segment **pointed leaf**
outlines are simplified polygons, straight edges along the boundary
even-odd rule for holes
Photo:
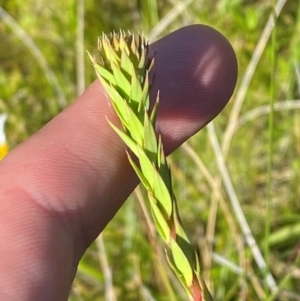
[[[180,272],[174,264],[170,258],[167,251],[165,252],[166,254],[166,258],[168,263],[174,272],[177,277],[180,281],[184,288],[185,288],[188,295],[190,299],[191,300],[192,300],[191,293],[189,287],[187,287],[186,283],[183,278],[181,273]]]
[[[116,33],[113,33],[112,38],[112,43],[115,50],[118,51],[120,47],[120,45],[118,37]]]
[[[116,84],[115,79],[112,73],[110,72],[106,69],[100,65],[98,64],[94,64],[94,67],[97,73],[97,75],[99,75],[109,83],[113,85],[114,87]]]
[[[136,111],[137,110],[141,101],[142,93],[141,85],[137,78],[135,70],[133,70],[131,80],[131,88],[130,101],[134,103],[134,107]]]
[[[126,51],[122,51],[121,56],[121,69],[125,71],[127,76],[129,77],[134,71],[134,67],[127,54]]]
[[[152,189],[151,188],[148,182],[147,183],[147,179],[144,176],[142,172],[139,168],[135,163],[129,154],[130,153],[127,153],[129,161],[136,173],[144,187],[148,190]]]
[[[131,53],[138,55],[139,55],[139,52],[137,47],[135,35],[132,34],[131,37],[131,44],[130,42]]]
[[[202,280],[200,280],[201,287],[202,291],[202,296],[204,295],[203,301],[214,301],[204,281]]]
[[[130,94],[131,87],[130,83],[122,72],[116,64],[112,63],[111,67],[112,67],[113,74],[115,78],[116,86],[117,87],[123,91],[122,96],[127,99],[129,98]]]
[[[106,60],[110,62],[110,64],[114,64],[113,63],[117,66],[119,65],[120,58],[118,56],[111,45],[109,40],[107,36],[105,35],[103,35],[101,40],[101,44],[103,48],[103,50],[100,54],[106,58]]]
[[[127,43],[125,39],[126,34],[120,30],[119,40],[120,46],[119,46],[122,51],[126,51],[127,54],[129,54],[129,49]]]
[[[157,112],[159,101],[159,90],[156,97],[156,100],[151,112],[150,119],[152,124],[155,125],[156,121]]]
[[[148,110],[149,108],[149,82],[148,75],[147,73],[145,80],[142,93],[142,97],[141,98],[143,101],[140,102],[139,111],[142,110]]]
[[[149,183],[152,190],[153,188],[154,190],[154,181],[155,167],[151,161],[149,159],[145,153],[145,151],[140,147],[142,146],[138,145],[137,150],[138,150],[138,154],[137,156],[139,159],[140,164],[142,172]],[[155,196],[156,198],[156,195]]]
[[[133,139],[134,140],[140,145],[142,145],[143,144],[144,136],[143,137],[144,133],[143,125],[127,102],[126,103],[126,108],[127,106],[126,112],[127,128],[131,135]]]
[[[132,152],[136,155],[137,155],[137,146],[135,142],[125,133],[108,120],[108,122],[109,124],[120,137]]]
[[[155,196],[158,200],[161,205],[164,209],[168,217],[170,217],[172,212],[172,201],[171,196],[163,180],[156,169],[154,169],[154,181],[153,188]]]
[[[152,201],[150,202],[152,211],[152,215],[154,219],[155,223],[160,235],[165,242],[166,243],[170,242],[169,241],[170,231],[168,224],[165,219],[157,205],[152,197],[149,196],[149,198],[152,198]]]
[[[143,44],[145,43],[141,43],[140,45],[141,49],[140,54],[140,59],[139,63],[138,68],[144,68],[145,64],[147,58],[146,57],[147,53],[145,52],[147,52],[145,48],[148,47]]]
[[[164,152],[162,143],[161,136],[159,136],[159,141],[157,151],[157,159],[158,171],[161,176],[164,180],[164,182],[168,190],[170,195],[172,196],[172,189],[171,172],[166,160]]]
[[[147,153],[147,154],[152,162],[156,163],[157,142],[157,140],[154,129],[151,123],[148,115],[146,111],[144,114],[144,147]]]
[[[192,285],[193,277],[193,271],[189,263],[189,262],[180,248],[176,241],[172,240],[171,239],[170,246],[173,257],[174,263],[177,269],[179,270],[183,277],[185,281],[187,286],[189,287]]]
[[[128,125],[128,116],[127,109],[128,105],[115,89],[115,88],[110,85],[101,77],[99,77],[100,81],[105,89],[117,114],[121,121],[124,126],[127,127]]]

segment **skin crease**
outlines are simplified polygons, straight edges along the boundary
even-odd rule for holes
[[[126,158],[124,145],[107,123],[106,118],[118,125],[118,120],[110,105],[109,100],[99,81],[95,81],[76,101],[29,139],[14,149],[0,164],[0,300],[10,301],[67,300],[78,262],[86,249],[111,219],[138,183],[137,179]],[[223,36],[211,28],[203,25],[193,25],[179,30],[150,45],[150,54],[155,53],[155,63],[152,75],[156,76],[151,94],[152,100],[160,90],[160,100],[157,129],[163,136],[166,152],[170,153],[218,114],[228,101],[234,89],[237,75],[237,62],[231,46]]]

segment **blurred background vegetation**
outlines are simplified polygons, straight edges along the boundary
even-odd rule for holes
[[[208,128],[204,129],[173,154],[170,159],[176,193],[183,221],[190,236],[201,257],[203,276],[216,300],[300,300],[300,267],[299,263],[300,235],[300,1],[244,0],[99,0],[95,1],[73,0],[56,1],[36,0],[0,0],[0,113],[8,113],[6,132],[11,149],[39,129],[71,102],[95,79],[95,74],[85,50],[94,50],[100,33],[126,28],[134,32],[143,31],[152,41],[183,26],[196,23],[208,24],[222,32],[233,45],[239,61],[239,78],[237,88],[229,104]],[[156,236],[142,192],[138,190],[124,205],[102,234],[86,253],[79,266],[69,301],[91,300],[95,301],[138,300],[187,300],[184,292],[167,266],[161,241]],[[267,268],[257,266],[258,254],[247,244],[247,227],[240,222],[245,216]],[[276,34],[271,34],[274,23],[269,20],[276,4]],[[269,271],[273,274],[276,286],[266,276]],[[274,124],[270,126],[270,115],[274,117]],[[274,111],[269,108],[274,100]]]

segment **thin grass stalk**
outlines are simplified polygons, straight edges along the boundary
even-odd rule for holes
[[[105,300],[108,301],[117,301],[116,296],[113,285],[113,281],[111,268],[110,268],[106,252],[103,236],[102,232],[97,238],[96,240],[96,244],[98,252],[97,252],[101,268],[104,276],[105,292]]]
[[[252,265],[248,264],[247,269],[247,275],[249,275],[249,278],[252,286],[259,300],[263,301],[267,298],[267,294],[263,287],[264,283],[262,283],[261,279],[258,278],[253,269]]]
[[[207,245],[207,251],[203,253],[203,263],[205,268],[207,268],[203,270],[203,277],[206,283],[209,282],[208,278],[210,274],[211,261],[213,258],[212,248],[214,236],[216,221],[216,212],[214,206],[219,207],[223,213],[228,226],[230,232],[236,245],[236,248],[239,255],[239,261],[242,268],[245,268],[245,252],[243,242],[238,234],[238,230],[233,219],[232,215],[219,187],[217,181],[213,177],[204,163],[194,149],[190,146],[188,142],[185,142],[180,148],[191,158],[195,165],[201,173],[213,192],[213,198],[212,203],[215,203],[210,205],[209,215],[206,233]]]
[[[300,261],[300,252],[295,261],[295,263],[291,268],[290,270],[286,275],[281,281],[279,285],[279,289],[275,292],[274,292],[265,300],[268,301],[272,301],[276,299],[280,294],[281,290],[284,286],[284,285],[288,283],[289,279],[290,280],[294,270],[299,267]]]
[[[221,265],[227,268],[236,274],[239,275],[244,278],[248,281],[250,281],[254,290],[258,296],[259,300],[265,300],[266,296],[259,279],[257,277],[251,267],[252,266],[248,266],[247,269],[243,268],[237,265],[233,262],[228,260],[228,259],[223,257],[216,253],[213,253],[212,256],[213,260],[220,265]]]
[[[272,12],[269,17],[265,27],[256,46],[250,61],[244,74],[240,85],[235,97],[233,105],[227,126],[223,136],[222,147],[222,151],[226,159],[229,150],[230,144],[234,134],[238,119],[241,109],[243,103],[251,81],[259,61],[267,43],[271,34],[273,27],[274,27],[273,12]],[[275,11],[276,17],[279,17],[280,13],[287,1],[288,0],[278,0],[275,6]]]
[[[193,20],[195,20],[196,23],[198,19],[198,15],[197,15],[191,10],[186,9],[179,15],[181,15],[182,21],[180,19],[179,24],[183,22],[184,24],[185,22],[189,23]],[[182,1],[183,0],[167,0],[168,2],[174,6],[183,4]],[[198,2],[197,4],[199,8],[201,4]]]
[[[226,129],[223,135],[222,149],[222,157],[224,160],[223,164],[227,173],[225,162],[229,149],[231,141],[235,132],[236,126],[238,121],[238,117],[250,83],[267,42],[271,34],[274,25],[273,12],[272,12],[265,27],[248,65],[235,98],[233,106]],[[244,233],[250,234],[249,241],[250,244],[252,234],[244,216],[231,182],[226,184],[225,181],[224,184],[228,192],[233,192],[235,196],[232,200],[230,197],[232,204],[236,202],[237,207],[233,205],[234,211],[239,211],[243,217],[237,216],[237,220],[238,220]],[[265,261],[259,249],[256,244],[256,247],[250,248],[257,263],[263,273],[266,266]],[[215,155],[220,168],[222,164],[219,160],[219,156],[221,153],[221,148],[220,153],[216,153],[218,146],[216,135],[214,133],[213,122],[208,127],[210,140],[217,142],[215,146]],[[275,6],[275,13],[278,18],[279,15],[287,0],[278,0]],[[268,274],[267,281],[271,291],[276,290],[276,284],[271,274]],[[218,187],[220,190],[221,183],[221,179],[217,180]],[[221,172],[221,176],[224,182],[224,175]]]
[[[250,279],[253,288],[260,300],[264,300],[266,296],[260,282],[262,281],[252,272],[245,271],[246,267],[246,256],[245,252],[244,243],[242,240],[237,227],[236,226],[234,219],[226,202],[218,186],[217,180],[214,179],[197,153],[190,147],[188,142],[186,142],[180,147],[193,161],[213,191],[219,191],[219,204],[229,228],[230,233],[232,233],[233,240],[236,245],[236,249],[239,255],[240,266],[235,266],[238,268],[232,269],[230,265],[223,264],[227,260],[220,260],[221,256],[213,252],[210,257],[212,257],[213,261],[233,271],[237,274],[241,276],[242,281],[246,284],[247,279]],[[205,261],[206,261],[207,251],[205,247],[201,249],[203,263],[202,274],[204,280],[206,284],[210,282],[206,277],[205,272],[205,268],[207,268]],[[182,170],[178,168],[176,170],[176,165],[172,164],[172,160],[170,160],[173,170],[183,178],[181,174],[183,174]],[[221,286],[217,286],[216,295]],[[237,270],[244,271],[240,273],[236,272]],[[208,286],[211,292],[212,288]],[[246,268],[250,269],[251,265]],[[234,265],[233,263],[230,264]]]
[[[172,189],[171,174],[165,155],[161,137],[156,138],[155,129],[156,114],[159,103],[159,94],[155,103],[151,108],[149,94],[152,78],[149,78],[149,73],[154,63],[154,58],[148,58],[148,44],[143,36],[137,36],[121,31],[118,34],[114,33],[109,36],[103,34],[98,43],[98,49],[100,56],[100,60],[90,56],[99,79],[110,98],[112,106],[119,118],[122,125],[122,130],[108,120],[110,125],[125,143],[131,152],[127,152],[128,159],[143,185],[147,191],[153,218],[159,234],[168,247],[166,254],[168,262],[188,294],[190,301],[207,301],[213,299],[201,278],[199,261],[198,256],[185,232],[180,218],[176,199]]]
[[[264,254],[266,263],[266,267],[265,276],[270,272],[270,247],[269,242],[271,222],[271,213],[272,191],[272,167],[273,163],[274,133],[274,117],[275,87],[275,83],[276,61],[276,25],[277,21],[275,9],[275,4],[274,0],[273,1],[273,19],[274,25],[272,33],[272,39],[271,62],[271,71],[270,94],[270,112],[269,117],[268,136],[269,140],[268,145],[268,155],[267,178],[267,189],[266,208],[265,231]],[[266,290],[268,286],[266,283]]]
[[[233,186],[230,176],[225,163],[225,160],[222,154],[221,150],[215,131],[214,126],[212,121],[207,127],[215,155],[222,179],[230,201],[232,205],[237,220],[240,226],[246,241],[260,270],[264,273],[266,269],[266,263],[258,246],[246,219]],[[272,275],[269,272],[266,276],[266,281],[270,290],[274,292],[278,290],[276,283]]]
[[[158,38],[161,33],[181,14],[187,9],[187,7],[195,0],[186,0],[183,2],[178,2],[155,26],[151,31],[149,35],[149,41],[153,41]]]
[[[157,0],[142,0],[140,1],[141,7],[141,11],[143,23],[143,28],[150,30],[152,28],[158,23],[159,19],[158,15],[158,11]]]
[[[147,0],[148,4],[149,15],[150,25],[151,27],[157,24],[159,19],[158,14],[157,0]]]
[[[155,299],[148,288],[144,285],[142,285],[140,289],[140,292],[143,297],[145,300],[146,301],[157,301],[157,299]]]
[[[263,105],[247,112],[239,118],[238,123],[236,128],[236,132],[238,130],[248,122],[253,121],[263,115],[269,115],[271,110],[270,105]],[[296,99],[294,100],[288,100],[276,102],[274,102],[274,111],[277,112],[291,110],[300,109],[300,99]]]
[[[202,250],[203,266],[203,278],[211,292],[212,288],[210,282],[210,275],[212,260],[213,245],[215,232],[216,221],[217,211],[218,211],[219,199],[222,198],[220,190],[216,190],[213,188],[214,184],[214,180],[209,171],[203,162],[200,157],[190,145],[189,145],[188,141],[181,146],[181,148],[194,162],[201,173],[212,189],[212,194],[210,202],[209,214],[208,219],[206,230],[206,242],[203,252]]]

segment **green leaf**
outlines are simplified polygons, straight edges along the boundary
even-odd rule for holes
[[[144,84],[141,99],[143,100],[140,103],[139,109],[137,110],[146,110],[146,112],[149,108],[150,103],[149,98],[149,83],[148,74],[146,74],[145,80]]]
[[[131,85],[130,83],[122,72],[119,68],[118,66],[113,63],[111,65],[117,88],[121,89],[123,92],[123,97],[127,99],[129,98],[131,89]]]
[[[132,72],[131,83],[131,89],[130,100],[133,104],[134,102],[134,109],[137,110],[138,110],[139,104],[141,102],[142,90],[141,85],[136,75],[136,72],[134,71]]]
[[[122,51],[121,56],[121,69],[125,71],[127,76],[129,77],[134,72],[134,68],[133,64],[130,60],[126,52],[127,51]]]
[[[125,38],[126,35],[124,31],[122,32],[120,29],[119,40],[119,47],[121,50],[122,51],[126,51],[127,54],[131,53],[130,52],[128,47],[127,42]]]
[[[150,161],[145,152],[144,149],[143,150],[139,144],[137,148],[138,153],[137,156],[139,160],[142,172],[149,183],[152,191],[154,188],[154,176],[156,169],[152,162]]]
[[[157,140],[154,129],[151,123],[148,115],[146,111],[144,114],[144,145],[143,145],[147,153],[147,154],[152,162],[156,163],[156,156],[158,144],[157,146]]]
[[[160,204],[161,210],[163,209],[166,216],[168,219],[171,215],[172,211],[172,201],[171,196],[164,182],[153,163],[150,160],[144,150],[138,145],[138,152],[137,156],[139,160],[141,167],[142,172],[149,183],[152,191],[153,191],[154,196]]]
[[[103,49],[99,49],[100,53],[100,55],[106,59],[110,64],[114,64],[113,63],[117,66],[119,65],[120,58],[118,56],[111,45],[111,44],[107,36],[103,34],[100,42]]]
[[[128,152],[127,154],[129,161],[136,173],[143,185],[147,190],[151,190],[151,188],[146,178],[145,178],[143,173],[142,172],[135,163],[129,154]]]
[[[120,47],[119,39],[116,33],[113,33],[112,36],[112,40],[111,38],[113,46],[116,51],[117,51],[121,48]]]
[[[136,56],[139,60],[139,53],[137,44],[135,35],[133,34],[130,36],[131,40],[130,46],[131,52],[129,53],[136,55]],[[129,41],[130,43],[130,40]]]
[[[129,148],[136,156],[137,154],[137,147],[136,142],[131,139],[128,135],[121,130],[108,120],[107,120],[109,124],[120,137]]]
[[[143,145],[144,137],[144,130],[143,125],[127,102],[126,103],[126,112],[127,128],[133,140],[135,140],[139,145]]]
[[[196,266],[195,273],[196,275],[200,275],[200,271],[201,272],[199,261],[200,263],[198,256],[198,255],[195,250],[195,254]]]
[[[193,277],[193,271],[185,255],[175,240],[172,239],[170,242],[170,246],[174,263],[177,269],[179,270],[183,277],[185,281],[187,286],[189,287],[192,285]]]
[[[165,242],[166,243],[168,244],[169,243],[170,231],[169,226],[165,218],[160,210],[157,205],[154,197],[149,194],[149,198],[153,199],[152,200],[150,203],[151,205],[152,215],[154,219],[155,223],[160,235]]]
[[[170,258],[167,251],[166,252],[166,257],[167,261],[170,266],[181,283],[186,290],[187,293],[191,301],[192,299],[191,293],[189,287],[187,287],[186,283],[182,276],[182,275],[175,265],[174,264]]]
[[[114,86],[116,85],[115,79],[112,73],[110,72],[106,69],[100,65],[96,63],[95,62],[94,67],[98,76],[100,75],[101,77],[109,83]]]
[[[155,55],[151,60],[149,66],[148,65],[147,69],[149,73],[152,68],[153,68],[155,60]]]
[[[164,156],[164,154],[162,150],[162,139],[160,134],[158,140],[157,156],[157,162],[158,168],[159,170],[161,163],[162,165],[162,156]]]
[[[159,136],[157,152],[157,159],[158,171],[161,176],[164,180],[164,182],[171,196],[172,196],[172,187],[171,172],[166,160],[164,152],[162,143],[161,136]]]
[[[147,46],[148,45],[144,45],[142,42],[140,46],[141,47],[140,56],[140,58],[138,68],[140,69],[144,68],[146,62],[147,56],[146,58],[147,54],[145,50],[145,49]]]
[[[112,104],[116,113],[120,119],[124,127],[128,128],[128,112],[127,114],[128,108],[127,110],[128,105],[120,95],[115,89],[114,87],[110,85],[101,77],[99,77],[100,80],[102,84],[109,96]]]
[[[157,112],[159,101],[159,90],[156,97],[156,100],[151,112],[150,119],[152,124],[155,125],[156,121]]]
[[[163,179],[162,179],[160,174],[158,173],[157,169],[154,169],[154,179],[153,188],[155,196],[164,209],[169,219],[170,215],[171,217],[172,209],[172,201],[170,193],[167,188],[165,184]]]
[[[200,280],[201,288],[204,295],[203,301],[214,301],[204,281]]]
[[[173,212],[173,218],[176,229],[176,233],[178,237],[180,237],[181,240],[186,242],[186,244],[188,247],[187,251],[191,254],[191,260],[190,262],[194,264],[194,251],[190,242],[183,227],[178,214],[177,202],[174,198],[173,200],[175,205],[175,209]],[[182,249],[184,248],[182,245]],[[175,198],[175,196],[172,197]]]

